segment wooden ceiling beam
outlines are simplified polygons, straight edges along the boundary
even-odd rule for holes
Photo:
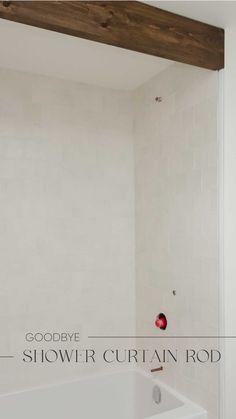
[[[0,6],[0,18],[9,20],[90,40],[176,61],[213,70],[218,70],[224,68],[224,30],[216,27],[159,9],[140,2],[132,1],[1,1]]]

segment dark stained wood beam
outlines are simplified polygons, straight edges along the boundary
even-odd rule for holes
[[[54,31],[139,52],[209,69],[218,70],[224,68],[224,30],[216,27],[181,16],[135,1],[0,1],[0,18]]]

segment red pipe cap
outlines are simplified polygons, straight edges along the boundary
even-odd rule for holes
[[[165,330],[167,327],[167,320],[166,316],[162,313],[160,313],[157,317],[155,321],[155,325],[156,327],[162,329],[160,330]]]

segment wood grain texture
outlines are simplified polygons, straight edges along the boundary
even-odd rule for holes
[[[6,19],[58,32],[139,52],[164,58],[213,70],[218,70],[224,68],[224,30],[216,27],[187,18],[135,1],[5,1],[0,3],[0,17]]]

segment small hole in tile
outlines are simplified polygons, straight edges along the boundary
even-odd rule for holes
[[[177,294],[176,290],[173,290],[172,293],[175,297]]]

